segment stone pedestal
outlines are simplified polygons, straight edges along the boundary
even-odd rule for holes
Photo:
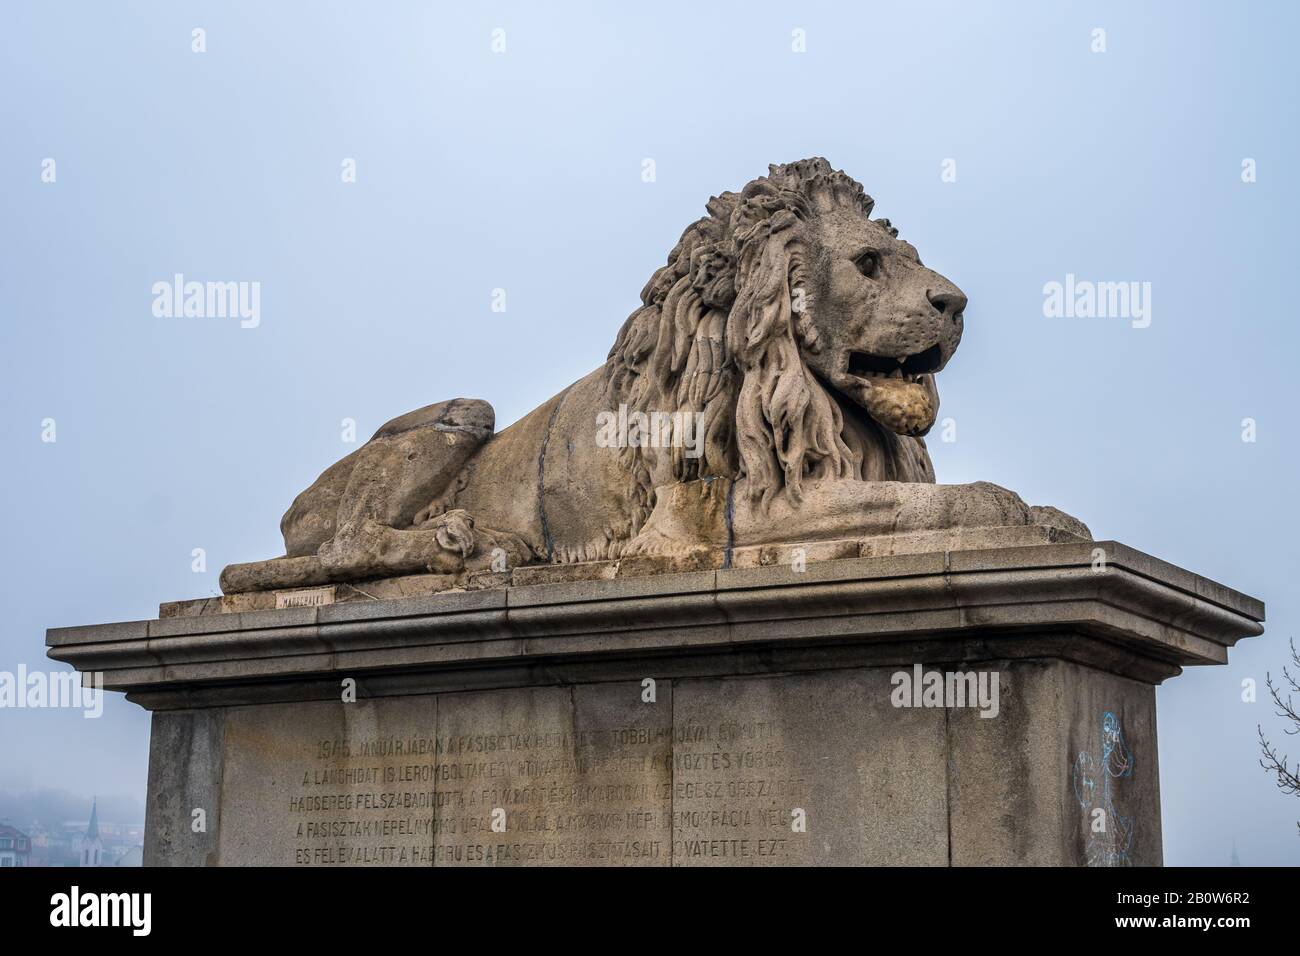
[[[1261,632],[1262,603],[1111,541],[835,560],[822,563],[623,577],[615,566],[597,579],[522,586],[505,576],[477,590],[274,610],[225,611],[213,600],[171,606],[159,620],[50,630],[50,657],[104,674],[104,684],[153,712],[145,862],[156,865],[886,865],[1158,865],[1162,862],[1154,687],[1187,664],[1223,664],[1234,641]]]

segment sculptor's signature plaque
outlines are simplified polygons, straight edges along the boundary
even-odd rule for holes
[[[335,603],[336,591],[334,586],[280,591],[275,592],[276,609],[304,607],[315,607],[329,605]]]

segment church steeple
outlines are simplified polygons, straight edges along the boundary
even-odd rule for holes
[[[97,810],[97,798],[92,798],[92,810],[85,835],[76,841],[75,848],[78,858],[78,865],[84,867],[97,867],[102,865],[103,845],[100,837]]]

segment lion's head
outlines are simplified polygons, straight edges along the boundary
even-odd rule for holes
[[[700,457],[629,448],[636,483],[644,492],[672,480],[712,477],[748,478],[751,493],[765,501],[783,491],[798,499],[802,480],[813,477],[864,477],[873,472],[864,459],[874,446],[863,435],[904,436],[881,444],[915,460],[885,473],[900,480],[934,480],[920,439],[935,422],[939,402],[933,376],[950,360],[960,340],[966,298],[950,281],[923,266],[916,252],[886,220],[871,220],[873,201],[853,179],[818,158],[773,167],[738,193],[724,193],[708,202],[709,215],[691,225],[642,293],[643,305],[624,323],[606,366],[611,397],[641,411],[685,411],[701,416],[706,435]]]

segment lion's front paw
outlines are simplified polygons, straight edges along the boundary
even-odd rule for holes
[[[690,549],[689,543],[671,538],[657,529],[650,527],[646,527],[623,548],[622,553],[623,557],[674,555]]]

